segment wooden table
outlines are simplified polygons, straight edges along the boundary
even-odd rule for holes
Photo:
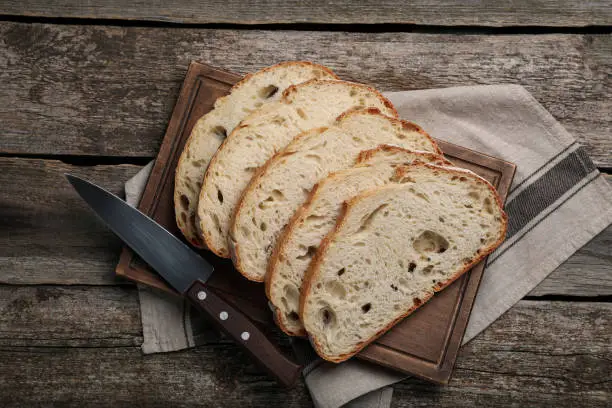
[[[146,356],[141,355],[142,330],[135,286],[115,280],[113,274],[121,243],[94,219],[61,175],[65,172],[80,174],[118,193],[126,181],[155,156],[189,62],[195,59],[244,73],[280,60],[307,59],[328,65],[342,77],[373,84],[383,90],[415,89],[475,84],[517,83],[525,86],[586,148],[603,173],[612,170],[612,83],[612,4],[608,1],[559,1],[468,2],[416,0],[405,4],[397,0],[316,2],[215,0],[199,3],[180,0],[175,3],[108,0],[93,2],[78,1],[8,0],[0,3],[0,193],[0,406],[67,405],[82,406],[155,406],[300,407],[312,404],[303,384],[287,392],[253,366],[232,343],[224,341],[184,352]],[[440,388],[412,378],[395,387],[393,406],[497,407],[502,406],[609,407],[612,403],[612,227],[608,228],[571,258],[487,330],[461,350],[451,384]]]

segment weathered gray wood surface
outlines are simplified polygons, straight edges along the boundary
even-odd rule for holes
[[[195,350],[143,357],[129,339],[139,340],[132,323],[111,325],[110,318],[94,306],[81,306],[75,303],[91,300],[100,308],[123,302],[106,291],[124,291],[117,288],[90,288],[90,295],[77,288],[56,291],[51,288],[21,288],[12,296],[13,302],[29,302],[29,315],[47,320],[45,338],[32,341],[39,331],[33,326],[22,328],[23,319],[2,312],[2,344],[0,348],[0,402],[4,407],[50,403],[71,403],[80,406],[112,405],[117,406],[145,405],[150,406],[299,407],[311,405],[307,392],[301,384],[291,390],[283,390],[251,364],[233,344],[226,342],[214,343]],[[522,301],[461,351],[451,383],[448,387],[437,387],[412,378],[396,386],[394,407],[430,406],[455,407],[489,406],[576,406],[607,407],[612,389],[610,356],[612,351],[612,305],[608,303],[583,303]],[[76,343],[71,332],[60,327],[69,320],[47,312],[46,308],[63,310],[74,319],[73,325],[86,324],[83,338]],[[99,335],[126,340],[125,345],[103,343],[96,337],[89,344],[85,338]],[[129,322],[136,318],[137,312],[129,302],[124,320]]]
[[[81,286],[22,286],[0,285],[0,346],[23,347],[118,347],[137,346],[142,343],[142,331],[136,286],[101,286],[97,287]]]
[[[202,2],[176,1],[171,3],[110,0],[87,2],[75,0],[63,0],[50,3],[43,0],[5,0],[0,5],[0,14],[27,16],[95,18],[190,23],[274,24],[283,23],[381,24],[386,23],[430,25],[494,26],[569,26],[608,25],[612,23],[612,12],[608,1],[591,1],[587,2],[563,0],[559,1],[543,0],[534,1],[520,0],[510,3],[491,0],[475,2],[460,2],[449,0],[427,1],[423,0],[401,1],[397,0],[361,1],[341,0],[332,2],[321,0],[298,1],[268,0],[264,1],[216,0]]]
[[[100,166],[85,167],[66,165],[58,161],[11,158],[0,158],[0,250],[0,281],[4,283],[26,283],[31,284],[52,283],[73,284],[77,283],[96,284],[111,284],[115,282],[114,271],[122,244],[96,217],[76,193],[63,175],[67,172],[85,177],[116,193],[122,193],[124,182],[136,173],[141,167],[130,165]]]
[[[101,224],[64,178],[63,173],[71,173],[83,176],[119,194],[123,192],[123,183],[139,170],[140,166],[129,165],[95,166],[84,167],[64,164],[59,161],[15,158],[0,158],[0,225],[0,283],[19,284],[67,284],[110,285],[121,283],[113,275],[121,245],[120,241]],[[609,227],[586,246],[580,250],[530,294],[536,296],[555,294],[585,296],[612,295],[612,261],[610,251],[612,244],[612,227]]]
[[[119,194],[125,181],[142,167],[135,165],[74,166],[54,159],[58,154],[68,162],[99,163],[95,156],[115,157],[110,162],[144,163],[156,155],[189,61],[200,60],[245,74],[278,60],[307,59],[327,64],[344,78],[369,83],[383,90],[417,89],[461,85],[504,83],[521,83],[585,146],[598,166],[612,168],[611,114],[612,8],[609,1],[576,2],[551,0],[502,2],[348,1],[219,1],[170,3],[103,0],[97,2],[26,0],[7,0],[0,3],[0,15],[94,19],[99,18],[196,24],[219,23],[239,24],[332,23],[340,25],[396,23],[388,33],[385,25],[356,29],[373,32],[304,31],[305,26],[287,25],[278,30],[195,27],[126,27],[82,24],[30,24],[0,21],[0,156],[0,208],[0,406],[107,406],[306,407],[312,404],[303,383],[291,390],[281,389],[226,339],[189,351],[149,356],[141,355],[142,330],[136,287],[115,279],[113,271],[121,244],[90,212],[62,176],[64,172],[79,174]],[[590,301],[523,300],[461,350],[450,386],[440,388],[412,378],[395,387],[393,407],[503,407],[507,406],[610,407],[612,395],[612,235],[610,226],[544,280],[529,296],[562,295],[593,297]],[[609,34],[538,34],[528,26],[567,27],[608,26],[597,30]],[[535,34],[490,35],[488,29],[464,30],[456,26],[500,27],[523,26],[512,31]],[[409,24],[419,25],[421,33],[399,32],[413,29]],[[42,155],[49,160],[26,158],[22,155]],[[326,29],[324,24],[306,26],[313,30]]]
[[[599,166],[612,166],[612,141],[610,137],[611,109],[612,35],[487,35],[394,33],[362,33],[295,31],[226,30],[26,24],[3,22],[0,26],[0,101],[8,101],[0,110],[0,152],[19,154],[63,154],[154,157],[160,143],[188,64],[193,59],[245,73],[279,60],[308,59],[328,65],[344,78],[370,83],[384,90],[416,89],[462,85],[509,83],[523,84],[583,144]]]

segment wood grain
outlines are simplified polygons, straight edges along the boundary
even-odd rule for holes
[[[114,278],[114,271],[121,247],[120,241],[101,224],[81,200],[63,176],[65,172],[73,173],[91,180],[116,193],[122,194],[123,183],[142,167],[131,165],[96,166],[75,166],[52,160],[13,158],[0,158],[0,225],[0,283],[19,284],[66,284],[111,285],[124,282]],[[530,295],[538,296],[550,294],[585,296],[612,295],[612,261],[610,251],[612,244],[612,225],[575,254],[536,288]],[[612,184],[612,176],[607,177]]]
[[[197,24],[209,23],[262,24],[292,23],[375,24],[393,23],[398,24],[484,26],[568,26],[611,25],[612,15],[609,2],[603,1],[580,2],[564,0],[540,0],[536,1],[518,0],[509,4],[492,0],[473,2],[457,2],[449,0],[438,0],[434,1],[416,0],[404,2],[398,0],[360,1],[341,0],[332,2],[319,0],[299,1],[268,0],[264,1],[216,0],[208,1],[203,4],[180,0],[172,3],[111,0],[88,2],[73,0],[55,1],[52,6],[44,0],[4,0],[0,6],[0,14],[46,17],[65,17],[140,20]]]
[[[114,405],[237,407],[306,407],[311,405],[307,392],[301,383],[294,389],[288,391],[280,387],[254,367],[235,345],[226,342],[211,344],[183,352],[143,356],[137,347],[102,347],[96,339],[90,347],[47,347],[42,340],[37,347],[23,347],[23,341],[17,337],[15,346],[5,339],[0,349],[0,403],[4,407],[52,403],[84,406]],[[437,387],[412,378],[397,385],[393,402],[394,407],[436,406],[447,407],[504,406],[576,406],[605,407],[612,390],[610,376],[612,305],[607,303],[536,302],[521,301],[506,314],[461,351],[453,379],[448,387]],[[95,320],[82,314],[79,308],[66,308],[65,313],[73,315],[76,321]],[[108,336],[122,336],[122,330],[117,326]],[[24,331],[8,324],[7,330],[17,329],[19,336],[25,336]]]
[[[563,406],[608,407],[612,390],[612,365],[610,361],[612,349],[612,333],[609,329],[612,304],[608,303],[537,302],[521,301],[491,326],[462,349],[456,365],[454,375],[449,386],[438,388],[412,379],[395,386],[394,399],[398,407],[434,406],[451,407]]]
[[[252,71],[279,60],[308,59],[328,65],[344,78],[373,84],[383,90],[404,90],[463,85],[514,83],[522,84],[575,136],[582,141],[598,166],[612,166],[612,140],[609,136],[611,103],[612,35],[470,35],[466,34],[370,33],[291,31],[229,30],[25,24],[4,22],[0,26],[0,102],[0,120],[3,124],[0,134],[0,152],[19,154],[62,154],[153,157],[156,153],[189,62],[198,60],[241,73]]]
[[[131,165],[97,166],[85,167],[67,165],[58,161],[11,158],[0,158],[0,247],[0,282],[37,284],[50,283],[75,284],[79,283],[96,284],[115,284],[114,267],[118,259],[122,244],[96,217],[68,183],[63,174],[67,172],[84,177],[122,196],[124,182],[135,174],[142,167]]]
[[[137,346],[142,343],[142,331],[137,291],[136,287],[99,287],[17,286],[0,285],[0,346],[29,347],[43,346],[48,347],[116,347]]]

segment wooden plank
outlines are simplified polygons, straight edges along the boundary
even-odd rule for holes
[[[612,294],[612,226],[610,226],[573,255],[535,288],[530,292],[528,296],[560,295],[585,296],[608,295]]]
[[[113,285],[118,283],[113,272],[118,258],[121,245],[118,239],[101,224],[76,194],[64,178],[63,173],[67,172],[77,174],[98,183],[116,193],[122,193],[122,184],[139,170],[140,166],[124,165],[83,167],[64,164],[58,161],[16,158],[0,158],[0,220],[0,283],[17,284],[66,284]],[[529,294],[536,296],[551,294],[583,296],[612,295],[612,261],[610,251],[612,240],[612,226],[605,230],[574,255]],[[612,176],[607,177],[612,184]]]
[[[394,399],[397,407],[435,406],[446,407],[504,407],[509,406],[608,407],[612,396],[611,365],[612,340],[611,321],[612,303],[535,302],[521,301],[488,329],[462,349],[456,365],[453,379],[448,387],[437,387],[415,380],[409,380],[396,387]]]
[[[492,0],[473,2],[457,2],[449,0],[426,1],[414,0],[407,3],[398,0],[360,1],[341,0],[332,2],[311,0],[307,1],[294,1],[272,0],[262,1],[216,0],[208,1],[204,4],[198,4],[184,0],[173,2],[171,6],[160,2],[147,2],[111,0],[84,3],[77,0],[65,0],[56,2],[51,6],[43,0],[5,0],[0,7],[0,14],[45,17],[95,18],[156,21],[197,24],[210,23],[254,24],[300,23],[351,24],[398,24],[484,26],[568,26],[611,25],[612,19],[609,1],[576,2],[565,0],[541,0],[537,1],[517,0],[509,4]]]
[[[143,356],[137,347],[19,347],[5,343],[0,348],[0,403],[4,406],[25,406],[48,403],[90,406],[108,405],[119,406],[149,405],[158,406],[299,407],[312,405],[302,384],[291,390],[282,389],[250,363],[237,347],[229,343],[213,344],[182,352]],[[396,386],[393,407],[419,406],[464,407],[482,406],[504,407],[511,403],[518,406],[607,406],[612,390],[610,376],[612,303],[537,302],[522,301],[462,350],[451,385],[438,387],[412,378]]]
[[[142,342],[142,332],[137,291],[136,287],[79,287],[33,286],[18,287],[3,285],[0,288],[0,346],[11,346],[28,347],[35,346],[58,347],[112,347],[139,346]]]
[[[612,166],[612,140],[610,136],[611,84],[608,79],[612,63],[612,35],[470,35],[466,34],[374,33],[193,29],[24,24],[4,22],[0,24],[0,118],[3,124],[0,135],[0,152],[39,154],[64,154],[153,157],[157,150],[189,62],[198,60],[242,73],[253,71],[276,61],[292,59],[308,59],[328,65],[344,78],[373,84],[383,90],[404,90],[463,85],[518,83],[524,85],[560,122],[584,144],[599,166]]]
[[[122,165],[82,167],[63,164],[58,161],[9,158],[0,158],[0,257],[0,283],[14,283],[115,284],[114,270],[122,244],[97,218],[81,199],[62,175],[67,172],[82,176],[116,193],[122,194],[124,182],[135,174],[142,167],[131,165]]]

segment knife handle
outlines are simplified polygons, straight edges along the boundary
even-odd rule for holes
[[[294,385],[301,372],[302,367],[289,359],[282,352],[253,322],[222,299],[201,281],[195,281],[186,294],[188,299],[208,316],[213,322],[236,342],[244,347],[251,356],[255,360],[281,383],[288,387]]]

